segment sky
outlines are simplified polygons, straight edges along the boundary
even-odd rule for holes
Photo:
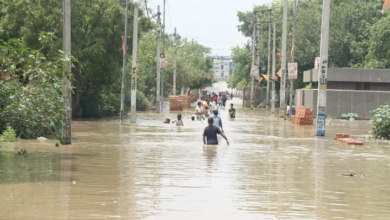
[[[187,38],[189,40],[193,40],[212,49],[212,55],[225,56],[231,56],[231,48],[238,45],[242,46],[248,42],[249,38],[244,37],[238,30],[237,26],[239,25],[237,14],[238,11],[253,11],[253,5],[260,5],[272,2],[269,0],[166,0],[166,15],[165,19],[166,25],[166,33],[172,34],[175,26],[178,34],[183,38]],[[162,13],[163,0],[148,0],[148,7],[152,9],[154,14],[157,10],[157,5],[159,5]]]

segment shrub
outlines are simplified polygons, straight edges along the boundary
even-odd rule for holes
[[[387,105],[382,105],[375,109],[370,112],[374,115],[371,121],[373,128],[373,133],[374,137],[379,139],[384,138],[388,140],[390,140],[390,104],[385,104]]]
[[[100,109],[103,115],[107,116],[118,115],[119,115],[120,109],[120,92],[119,94],[115,94],[110,92],[103,92],[100,99]],[[150,109],[152,105],[150,101],[146,98],[144,94],[138,91],[137,92],[136,107],[137,111],[146,111]],[[130,92],[126,92],[125,97],[125,112],[129,112],[130,110],[131,105]]]
[[[102,114],[106,116],[118,115],[120,110],[120,94],[116,94],[109,92],[102,92],[100,100],[100,109]]]
[[[151,103],[145,96],[142,92],[138,91],[137,90],[136,99],[136,110],[139,111],[146,111],[150,109],[152,105]],[[129,100],[127,104],[126,102],[126,106],[131,107],[131,98],[129,98],[125,100]],[[128,97],[132,96],[131,95],[129,92]]]
[[[15,142],[16,138],[16,132],[10,127],[9,127],[3,132],[2,139],[5,142]]]

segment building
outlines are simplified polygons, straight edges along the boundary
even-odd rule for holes
[[[343,113],[357,113],[360,119],[368,119],[372,117],[370,111],[390,101],[390,70],[363,69],[345,68],[329,68],[327,78],[327,89],[326,110],[327,116],[330,116],[334,118],[340,118]],[[303,73],[303,81],[306,83],[312,83],[312,89],[296,90],[296,106],[303,105],[312,109],[316,112],[317,105],[318,83],[318,79],[319,69],[311,69]]]
[[[329,68],[327,78],[327,89],[350,90],[358,90],[381,91],[390,91],[390,70],[380,69],[366,69],[344,68]],[[318,88],[318,79],[319,69],[310,69],[312,70],[305,71],[303,75],[303,81],[306,83],[312,83],[312,88]]]
[[[218,80],[222,80],[224,81],[231,77],[233,74],[234,64],[231,59],[230,57],[224,56],[214,56],[213,59],[213,64],[214,78]]]

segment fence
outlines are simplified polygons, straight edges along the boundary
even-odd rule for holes
[[[358,119],[369,119],[373,116],[370,111],[376,108],[380,105],[383,105],[390,101],[390,92],[380,91],[369,91],[365,90],[361,91],[351,90],[327,90],[327,95],[326,110],[327,116],[331,116],[333,118],[340,118],[342,114],[347,113],[356,113],[359,115]],[[314,115],[318,114],[317,113],[317,100],[318,90],[311,89],[309,90],[296,90],[296,102],[298,105],[302,105],[314,110]]]

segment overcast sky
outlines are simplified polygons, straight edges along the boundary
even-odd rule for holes
[[[206,46],[212,48],[212,55],[230,56],[232,47],[245,44],[249,38],[245,38],[238,30],[237,27],[239,24],[237,15],[237,11],[253,11],[253,5],[259,5],[269,3],[271,0],[166,0],[167,4],[166,11],[166,33],[173,33],[174,27],[178,28],[176,32],[184,38],[193,39]],[[161,11],[162,13],[163,0],[149,0],[148,6],[155,12],[157,11],[157,5],[160,5]]]

